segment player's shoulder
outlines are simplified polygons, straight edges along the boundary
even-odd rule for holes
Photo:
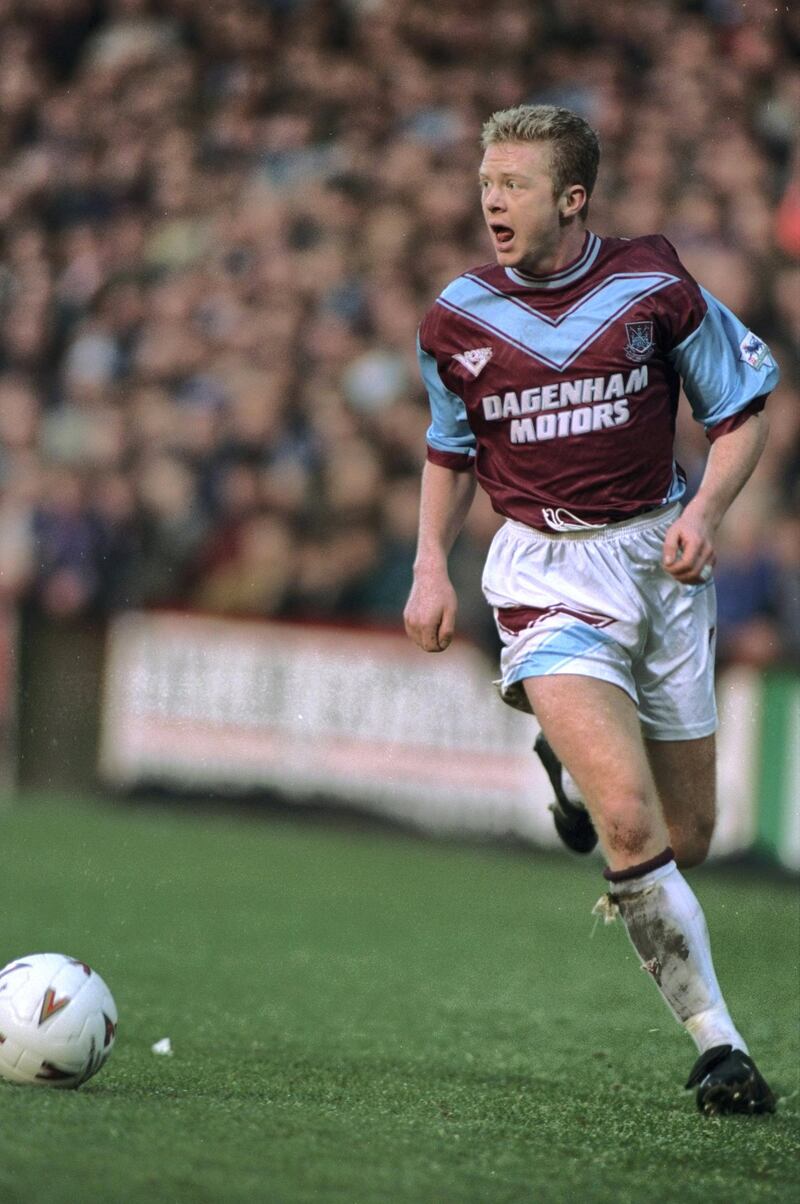
[[[621,277],[638,277],[653,300],[663,330],[669,330],[669,346],[681,342],[701,323],[707,311],[707,302],[698,283],[683,264],[676,249],[665,235],[653,234],[631,238],[604,238],[603,243],[604,260],[599,266],[599,274],[607,279]]]
[[[468,269],[453,279],[442,289],[431,308],[435,309],[443,305],[457,303],[458,297],[473,290],[476,283],[498,289],[508,286],[509,282],[504,270],[495,263],[491,262],[475,266]]]
[[[439,335],[459,322],[462,304],[474,290],[477,282],[500,291],[508,282],[502,269],[495,263],[485,263],[470,268],[448,282],[425,313],[420,324],[419,332],[420,342],[424,348],[430,347]]]
[[[605,236],[602,241],[602,258],[607,271],[612,265],[616,270],[637,271],[661,271],[684,279],[689,276],[673,244],[663,234],[651,234],[630,238]]]

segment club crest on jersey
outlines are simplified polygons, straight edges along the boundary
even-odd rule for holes
[[[642,362],[649,359],[655,349],[653,330],[654,325],[653,321],[642,321],[640,322],[625,323],[627,338],[627,343],[624,349],[626,357],[633,362]]]
[[[455,354],[452,358],[464,367],[474,378],[478,377],[492,357],[494,351],[489,347],[484,347]]]

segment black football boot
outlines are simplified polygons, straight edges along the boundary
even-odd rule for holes
[[[709,1049],[697,1059],[686,1085],[687,1089],[697,1087],[696,1099],[698,1108],[706,1117],[732,1113],[749,1114],[774,1113],[776,1103],[775,1096],[750,1057],[742,1051],[725,1044]]]

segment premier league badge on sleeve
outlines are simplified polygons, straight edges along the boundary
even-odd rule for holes
[[[769,349],[766,343],[749,330],[740,344],[740,359],[756,370],[760,369],[769,355]]]
[[[655,349],[653,326],[653,321],[642,321],[638,322],[625,323],[627,338],[627,344],[624,349],[626,357],[633,362],[643,362],[651,357]]]

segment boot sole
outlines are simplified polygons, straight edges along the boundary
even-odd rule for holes
[[[751,1075],[748,1079],[735,1083],[714,1083],[699,1089],[697,1095],[697,1105],[701,1112],[708,1117],[729,1114],[744,1114],[753,1115],[774,1113],[776,1101],[771,1090],[760,1076]]]

